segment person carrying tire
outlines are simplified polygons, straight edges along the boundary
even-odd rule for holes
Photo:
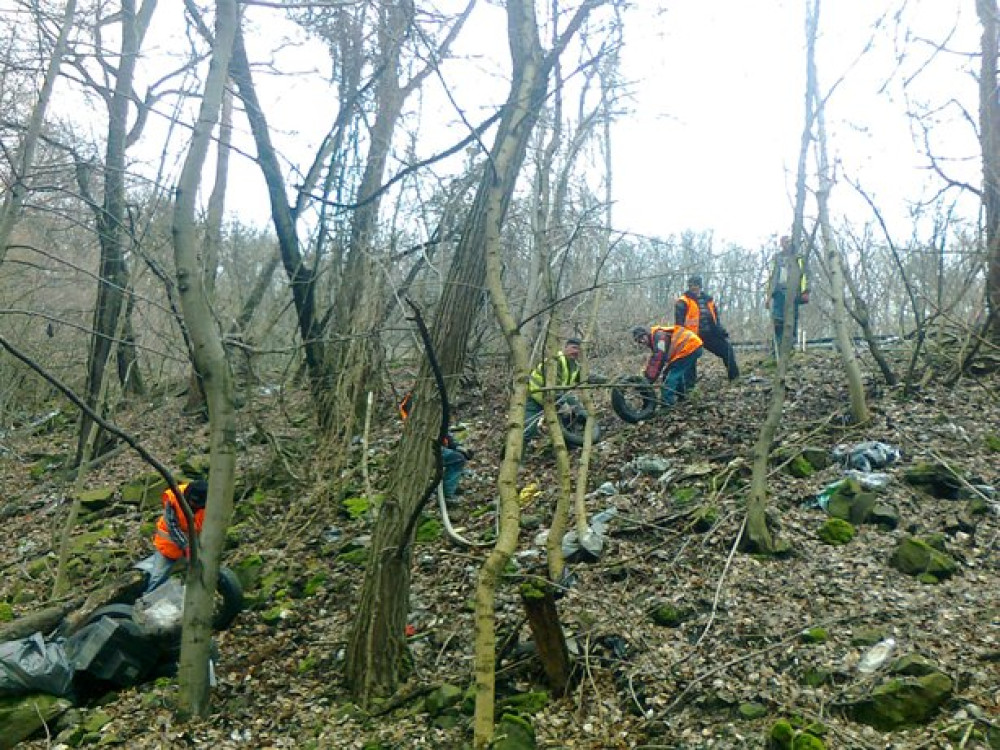
[[[176,563],[182,558],[186,559],[190,557],[189,541],[187,533],[188,525],[180,502],[172,489],[168,487],[161,495],[164,511],[157,523],[157,528],[152,538],[155,549],[153,555],[137,563],[136,567],[147,572],[149,577],[146,592],[152,591],[168,579]],[[178,488],[193,512],[196,535],[200,533],[203,525],[208,493],[208,482],[203,480],[178,484]]]
[[[552,385],[559,388],[571,388],[580,384],[580,366],[578,360],[582,343],[581,339],[572,337],[567,339],[562,349],[550,360],[543,360],[532,371],[529,376],[524,421],[524,441],[529,441],[538,434],[543,415],[543,408],[546,383],[546,364],[553,363],[555,370],[555,381]],[[567,391],[561,391],[555,402],[558,408],[579,409],[579,401]]]
[[[731,381],[738,379],[740,372],[733,347],[730,341],[728,331],[721,325],[717,307],[713,297],[704,291],[702,277],[698,275],[689,276],[687,289],[677,300],[675,307],[675,324],[684,327],[698,335],[702,340],[704,348],[721,359],[726,366],[728,378]]]
[[[664,406],[671,407],[694,387],[697,377],[696,363],[703,351],[702,339],[695,333],[682,326],[673,326],[653,326],[649,328],[637,326],[632,329],[632,338],[638,344],[649,347],[651,354],[644,371],[645,378],[652,385],[662,374],[661,401]]]

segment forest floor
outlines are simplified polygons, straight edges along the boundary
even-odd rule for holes
[[[862,428],[846,426],[847,396],[839,365],[831,353],[808,353],[793,360],[778,446],[787,450],[880,440],[903,451],[882,496],[900,515],[896,530],[861,524],[851,542],[835,547],[816,536],[827,515],[810,502],[844,471],[836,464],[800,479],[774,461],[769,481],[770,499],[792,553],[777,560],[736,551],[747,495],[750,452],[770,399],[770,369],[750,356],[739,381],[729,384],[717,359],[703,358],[698,391],[672,412],[636,426],[618,420],[600,395],[603,438],[591,457],[589,489],[612,481],[618,494],[589,496],[591,514],[613,506],[618,512],[598,563],[572,565],[573,583],[558,603],[580,678],[568,696],[550,700],[530,717],[542,748],[764,748],[774,721],[822,722],[829,748],[987,748],[987,728],[1000,726],[1000,519],[996,502],[970,526],[957,521],[966,501],[935,498],[903,482],[902,471],[920,461],[944,461],[973,483],[1000,487],[1000,379],[963,379],[954,388],[929,383],[908,399],[868,377],[873,420]],[[309,441],[309,411],[298,398],[260,389],[241,411],[238,525],[230,536],[229,565],[260,555],[264,577],[232,629],[218,635],[217,681],[211,718],[181,725],[173,717],[177,686],[164,679],[114,693],[80,711],[84,718],[103,711],[102,743],[132,748],[462,748],[471,742],[471,717],[432,718],[418,698],[376,717],[351,706],[341,668],[363,570],[342,553],[346,545],[371,532],[364,517],[353,519],[329,496],[330,478],[323,476],[322,451]],[[0,512],[9,542],[0,548],[0,601],[13,602],[16,617],[40,606],[52,584],[53,551],[73,487],[33,468],[74,446],[72,419],[39,433],[7,435],[0,461]],[[413,675],[401,692],[447,682],[464,690],[471,684],[474,630],[471,603],[484,550],[461,549],[438,537],[415,547],[411,604]],[[871,690],[884,677],[857,672],[864,634],[894,636],[898,654],[921,654],[954,680],[954,693],[926,725],[886,733],[847,719],[842,706]],[[503,417],[499,388],[461,393],[456,408],[475,454],[453,520],[470,539],[486,539],[494,526],[493,502]],[[181,396],[131,406],[114,417],[167,463],[208,450],[205,427],[181,416]],[[510,575],[498,591],[498,635],[508,647],[498,670],[498,697],[544,688],[520,605],[516,575]],[[77,586],[93,585],[149,552],[147,529],[159,509],[149,504],[103,515],[113,532],[98,542],[113,562],[78,578]],[[524,464],[520,486],[536,483],[542,491],[527,504],[518,560],[521,570],[533,567],[545,550],[534,542],[555,496],[554,461],[543,437],[531,444]],[[887,564],[902,536],[936,534],[959,564],[958,574],[938,584],[922,583]],[[124,452],[88,475],[87,487],[116,487],[150,469]],[[372,442],[372,482],[381,487],[398,431],[389,406]],[[634,471],[639,456],[666,458],[672,470],[668,478]],[[653,623],[651,612],[671,604],[679,620],[669,628]],[[803,630],[825,627],[827,639],[805,643]],[[708,528],[694,521],[709,506],[717,512]],[[619,364],[598,361],[596,369],[617,375]],[[25,748],[52,748],[52,740],[23,742]]]

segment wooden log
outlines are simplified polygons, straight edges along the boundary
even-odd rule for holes
[[[84,600],[80,598],[73,601],[51,606],[28,614],[13,621],[0,626],[0,643],[24,638],[36,632],[40,632],[44,635],[50,633],[61,623],[68,612]]]

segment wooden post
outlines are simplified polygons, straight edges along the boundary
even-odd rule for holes
[[[572,669],[565,639],[556,607],[551,585],[546,582],[537,581],[521,584],[520,591],[522,600],[539,658],[542,664],[548,683],[554,694],[561,696],[565,694],[569,686]]]

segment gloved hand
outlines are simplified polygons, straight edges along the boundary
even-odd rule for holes
[[[467,460],[471,460],[474,456],[474,452],[468,448],[463,447],[458,450]]]
[[[809,301],[809,292],[804,290],[799,296],[798,300],[800,304],[807,304]]]

